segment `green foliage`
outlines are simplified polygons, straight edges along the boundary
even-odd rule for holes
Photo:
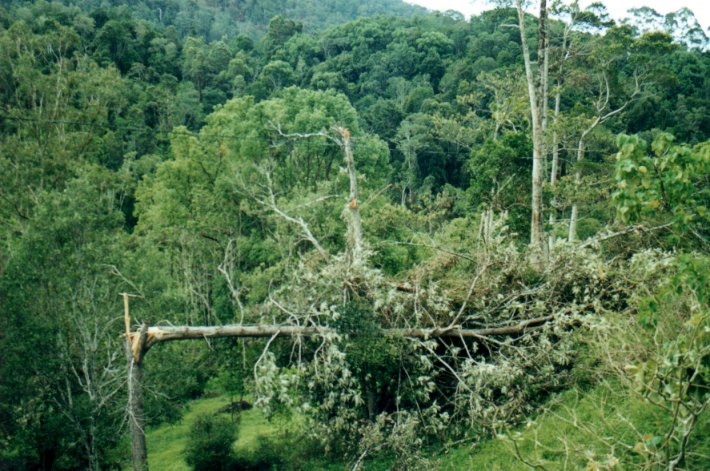
[[[575,405],[555,415],[575,430],[567,436],[582,435],[594,444],[588,455],[596,462],[612,462],[623,467],[643,467],[648,468],[673,466],[704,467],[702,418],[709,403],[705,385],[708,353],[702,327],[696,329],[696,323],[702,325],[707,322],[707,299],[695,293],[707,291],[707,257],[695,255],[674,256],[660,251],[638,252],[619,273],[621,277],[611,285],[617,299],[625,292],[624,303],[617,305],[616,311],[590,320],[588,333],[579,339],[585,346],[585,361],[575,366],[585,376],[600,384],[590,398],[602,393],[592,410],[599,418],[584,420],[581,415],[586,413]],[[544,448],[534,447],[521,457],[541,464],[545,462]],[[617,282],[622,281],[644,289],[621,289]],[[577,445],[568,442],[566,449],[574,449]],[[573,443],[582,439],[574,438]]]
[[[427,250],[414,244],[409,244],[408,241],[412,233],[426,232],[426,218],[421,214],[415,212],[402,205],[387,203],[379,207],[371,207],[365,219],[365,223],[372,241],[378,248],[372,259],[373,264],[389,275],[394,275],[407,272],[423,259],[423,253]]]
[[[67,183],[66,189],[59,195],[45,192],[38,195],[36,218],[27,227],[28,235],[15,241],[10,247],[12,258],[0,280],[0,321],[5,333],[0,340],[0,347],[5,351],[0,372],[5,380],[0,391],[0,413],[4,426],[2,439],[9,454],[0,453],[0,460],[8,459],[19,467],[37,467],[54,456],[63,458],[53,466],[64,469],[95,465],[97,461],[109,464],[107,452],[119,440],[114,431],[122,417],[122,407],[109,398],[124,391],[116,377],[124,372],[122,358],[115,353],[121,344],[117,337],[109,333],[119,304],[115,294],[122,284],[111,276],[109,269],[123,245],[122,216],[117,206],[119,195],[113,174],[93,167]]]
[[[638,452],[628,462],[670,463],[694,437],[707,380],[705,272],[708,234],[709,55],[675,42],[668,34],[609,24],[599,12],[579,12],[577,28],[551,21],[551,98],[559,91],[559,114],[550,105],[547,142],[557,139],[561,180],[547,188],[545,218],[561,233],[573,203],[580,209],[579,236],[596,238],[578,245],[551,240],[545,270],[531,268],[525,245],[529,214],[530,123],[520,48],[514,9],[499,8],[466,21],[453,13],[410,16],[420,10],[397,1],[133,1],[130,6],[95,0],[47,3],[16,0],[0,10],[0,346],[0,468],[97,469],[124,466],[125,444],[119,444],[125,393],[119,291],[142,295],[131,306],[135,321],[195,325],[281,323],[334,328],[328,335],[288,340],[170,344],[152,349],[145,370],[149,425],[180,419],[183,403],[209,392],[254,396],[257,404],[305,422],[312,433],[263,440],[236,463],[229,454],[230,429],[218,419],[202,419],[197,426],[214,431],[214,456],[235,467],[282,466],[327,450],[350,467],[379,460],[405,469],[430,465],[416,449],[462,431],[482,437],[525,418],[555,390],[613,375],[628,391],[632,373],[618,374],[620,364],[642,376],[641,391],[654,404],[677,404],[676,420],[661,412],[639,417],[636,428],[649,424],[650,440],[617,439]],[[384,335],[385,328],[508,326],[552,314],[551,322],[511,336],[469,339],[399,339]],[[612,350],[597,355],[596,344],[571,333],[592,318],[608,319],[629,309],[638,336],[618,339],[599,326],[615,349],[629,355],[622,365]],[[359,197],[350,201],[342,127],[351,135]],[[365,250],[356,261],[347,236],[356,205],[362,217]],[[580,135],[601,112],[620,110],[585,136],[586,158],[575,163]],[[667,28],[693,24],[687,12],[669,16]],[[615,171],[605,158],[616,151],[612,137],[620,132],[640,134],[620,137]],[[690,25],[682,41],[699,45],[703,38]],[[674,258],[647,249],[674,246]],[[620,219],[615,220],[607,200],[611,191]],[[605,34],[589,35],[586,28],[605,29]],[[638,233],[616,225],[634,222]],[[565,31],[569,53],[559,49]],[[556,11],[562,21],[574,9]]]
[[[394,339],[386,338],[383,334],[373,311],[366,306],[359,305],[355,301],[339,308],[339,316],[332,325],[335,329],[347,336],[341,347],[346,356],[349,368],[356,377],[367,397],[367,414],[371,420],[378,410],[378,403],[390,397],[396,386],[395,379],[400,369],[396,363],[391,361],[392,358],[401,357],[407,354],[406,345]]]
[[[229,419],[219,416],[202,415],[196,418],[190,430],[188,444],[185,450],[185,461],[196,471],[218,470],[225,471],[232,468],[234,460],[232,445],[236,438],[236,430]]]
[[[467,448],[454,448],[443,462],[444,469],[455,469],[462,460],[472,467],[487,466],[493,469],[523,469],[542,466],[548,469],[563,469],[570,466],[603,469],[653,469],[657,467],[680,466],[692,469],[705,467],[707,462],[707,362],[708,354],[706,334],[708,313],[707,298],[707,256],[685,255],[676,258],[663,252],[639,252],[622,270],[611,291],[621,295],[619,282],[644,285],[644,289],[628,288],[626,309],[590,320],[589,330],[580,332],[576,342],[584,346],[583,359],[574,366],[577,378],[586,377],[585,383],[552,398],[543,407],[539,414],[528,416],[523,426],[500,433],[496,438],[482,443],[473,453]]]
[[[615,175],[618,189],[613,195],[620,217],[625,221],[635,221],[645,216],[654,215],[663,215],[684,228],[704,228],[710,221],[710,216],[707,209],[710,196],[707,185],[710,174],[710,142],[701,143],[693,147],[673,144],[674,138],[668,134],[659,134],[653,142],[650,156],[647,142],[637,137],[620,136],[618,144],[621,149],[617,155]]]
[[[710,383],[710,305],[708,301],[710,258],[685,255],[678,258],[675,264],[676,273],[660,287],[657,294],[642,301],[639,308],[640,324],[654,333],[667,333],[662,343],[657,340],[659,351],[645,361],[627,366],[627,373],[636,376],[637,386],[645,399],[656,407],[665,411],[670,417],[667,431],[638,447],[637,453],[647,456],[648,460],[664,466],[676,466],[685,464],[690,457],[689,441],[697,431],[699,420],[710,404],[710,393],[707,388]],[[671,329],[676,335],[670,335]]]
[[[624,387],[618,383],[609,383],[599,385],[590,390],[571,390],[554,397],[544,406],[539,414],[530,416],[523,425],[473,447],[466,445],[453,447],[440,456],[440,468],[446,470],[457,470],[463,465],[474,469],[513,470],[526,470],[533,466],[554,470],[560,470],[571,467],[579,469],[643,469],[647,465],[633,449],[637,445],[641,447],[652,441],[655,436],[664,432],[666,416],[651,408],[644,401],[622,393]],[[707,445],[698,434],[692,442],[693,449],[699,454],[707,454]],[[699,456],[693,462],[702,469],[706,463]]]
[[[512,224],[516,232],[525,234],[529,215],[528,211],[519,208],[524,207],[524,203],[519,199],[527,194],[530,184],[527,177],[531,163],[530,159],[526,157],[532,154],[532,144],[529,137],[522,133],[507,132],[498,139],[488,139],[479,147],[473,151],[468,164],[471,177],[471,184],[468,190],[473,203],[474,207],[515,208],[511,214]],[[517,188],[515,192],[508,191],[508,188]]]

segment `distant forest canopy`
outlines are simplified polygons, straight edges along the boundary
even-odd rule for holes
[[[431,444],[445,433],[485,437],[526,417],[548,394],[581,382],[572,370],[584,350],[570,334],[584,319],[616,312],[646,312],[641,328],[662,324],[657,315],[664,303],[688,304],[673,297],[690,285],[702,293],[708,243],[708,165],[710,130],[710,59],[706,38],[686,14],[675,28],[648,27],[649,10],[641,10],[634,24],[615,25],[598,5],[588,11],[556,3],[551,9],[544,52],[539,54],[538,18],[511,8],[493,9],[467,21],[457,13],[433,14],[397,1],[80,1],[4,1],[0,17],[0,469],[105,469],[125,466],[125,377],[119,291],[141,294],[133,306],[135,319],[184,325],[323,321],[342,332],[370,332],[356,341],[337,339],[302,346],[321,375],[305,383],[312,366],[292,365],[296,345],[228,342],[165,345],[153,350],[146,370],[148,423],[178,420],[181,406],[215,384],[230,392],[248,392],[273,411],[304,404],[303,414],[315,422],[332,455],[361,456],[359,437],[400,437],[396,446]],[[565,315],[559,326],[523,338],[524,348],[496,340],[471,353],[472,346],[373,340],[382,327],[487,326],[545,317],[551,308]],[[532,170],[536,147],[545,149],[538,188],[543,211],[539,241],[547,266],[530,262]],[[362,208],[363,264],[353,269],[351,218],[346,209]],[[347,201],[349,178],[343,158],[345,135],[351,136],[360,197]],[[407,436],[390,433],[393,414],[407,414]]]
[[[140,160],[166,153],[170,131],[181,125],[197,132],[213,109],[234,97],[253,96],[256,101],[268,99],[288,87],[335,91],[346,95],[357,111],[363,129],[387,142],[397,177],[413,179],[412,185],[437,193],[447,184],[466,191],[474,200],[486,199],[492,183],[502,184],[509,176],[525,187],[526,159],[504,159],[507,154],[524,155],[528,146],[520,35],[505,23],[515,20],[514,9],[492,10],[467,22],[454,15],[429,14],[408,19],[385,17],[358,20],[317,33],[303,32],[303,23],[281,16],[255,21],[267,30],[261,39],[240,33],[211,40],[208,30],[179,29],[179,16],[203,11],[210,25],[219,17],[213,9],[236,8],[249,17],[279,8],[280,2],[229,3],[144,2],[113,7],[86,2],[71,2],[74,6],[43,2],[19,2],[3,11],[3,125],[8,134],[71,117],[62,132],[83,134],[89,127],[93,136],[76,158],[91,153],[94,161],[116,171],[131,158]],[[630,97],[636,78],[642,90],[617,117],[595,130],[585,165],[593,167],[614,149],[612,134],[667,131],[683,142],[696,143],[709,138],[708,53],[674,43],[666,33],[643,31],[627,25],[614,25],[602,11],[591,10],[572,17],[563,11],[551,24],[554,46],[570,48],[568,57],[554,57],[555,90],[560,90],[560,108],[570,141],[563,151],[574,158],[575,121],[593,119],[601,79],[609,86],[609,111]],[[174,13],[160,25],[143,19],[143,8],[155,12],[159,7]],[[326,11],[302,2],[288,2],[286,11],[297,6],[314,15]],[[407,153],[419,156],[406,177]],[[649,11],[642,10],[638,23],[647,28]],[[41,106],[54,96],[62,98],[49,109]],[[561,171],[566,175],[571,160],[563,157]],[[607,31],[603,37],[583,32],[591,30]],[[512,211],[526,212],[521,200]],[[696,37],[697,30],[688,30],[689,37]]]
[[[159,31],[172,26],[181,39],[187,36],[200,36],[207,40],[216,40],[235,37],[240,34],[256,39],[265,33],[269,22],[275,16],[282,16],[300,21],[305,32],[313,32],[358,18],[382,15],[405,17],[426,13],[426,9],[397,0],[368,0],[362,1],[346,0],[185,0],[61,0],[61,4],[79,9],[101,23],[101,15],[113,9],[115,16],[131,17],[136,20],[145,20]],[[8,0],[5,4],[11,6],[26,6],[35,2],[31,0]]]

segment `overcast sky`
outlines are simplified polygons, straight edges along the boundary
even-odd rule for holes
[[[612,16],[617,19],[625,18],[627,9],[643,6],[648,6],[663,14],[685,7],[691,9],[702,26],[706,31],[710,26],[710,0],[601,0],[606,6]],[[430,9],[445,11],[451,9],[461,12],[468,16],[492,8],[486,0],[404,0],[410,3],[418,4]],[[583,7],[593,2],[593,0],[579,1]]]

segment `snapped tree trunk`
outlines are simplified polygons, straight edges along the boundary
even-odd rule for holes
[[[362,260],[364,252],[363,241],[361,216],[359,210],[359,197],[357,180],[357,176],[352,148],[350,132],[346,129],[341,127],[336,129],[341,136],[341,144],[348,173],[350,184],[350,188],[348,208],[349,213],[348,236],[348,240],[350,256],[350,260],[353,265],[359,264]]]
[[[128,391],[129,395],[128,406],[129,424],[131,439],[132,463],[132,469],[135,471],[148,471],[147,452],[147,447],[145,431],[144,397],[143,392],[143,379],[142,362],[136,362],[133,358],[131,350],[128,349],[129,362]]]
[[[131,441],[132,471],[148,471],[147,449],[145,425],[142,361],[146,348],[148,326],[144,323],[136,334],[131,332],[129,308],[129,293],[122,293],[124,302],[124,314],[126,342],[126,352],[128,363],[128,376],[127,380],[128,394],[128,404],[127,409]]]
[[[137,333],[130,333],[130,321],[126,315],[127,346],[126,350],[130,366],[129,373],[129,408],[132,445],[132,462],[134,471],[148,470],[142,387],[142,361],[145,355],[153,345],[160,342],[181,340],[232,337],[259,337],[263,338],[290,337],[311,337],[337,333],[334,329],[326,327],[285,325],[234,325],[212,326],[159,326],[149,327],[144,323]],[[466,329],[456,325],[440,328],[390,328],[382,329],[382,335],[387,336],[418,338],[426,339],[435,337],[466,338],[477,340],[484,340],[488,337],[502,335],[519,335],[542,328],[546,323],[555,319],[555,314],[521,321],[516,323],[477,329]],[[368,397],[367,405],[369,414],[376,412],[376,398]],[[138,362],[133,355],[139,353]]]
[[[155,326],[149,327],[145,330],[146,338],[144,348],[144,352],[157,343],[167,341],[197,339],[235,337],[252,338],[291,337],[314,337],[337,333],[334,329],[327,327],[284,325],[224,325],[220,326]],[[477,329],[467,329],[456,325],[440,328],[386,328],[381,331],[383,336],[422,338],[444,337],[451,338],[481,338],[498,335],[513,335],[535,329],[553,319],[554,315],[540,317],[521,321],[517,323]]]
[[[137,361],[133,354],[134,350],[130,337],[127,342],[126,353],[128,357],[128,423],[131,434],[131,463],[133,467],[133,471],[148,471],[148,447],[146,443],[145,430],[145,419],[143,389],[143,353],[141,350],[140,357]],[[144,345],[145,341],[145,326],[144,325],[141,331],[138,335]],[[141,342],[138,338],[136,342]]]

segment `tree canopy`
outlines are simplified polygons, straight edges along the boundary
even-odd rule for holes
[[[568,458],[581,467],[612,457],[623,467],[703,469],[708,463],[700,448],[709,404],[707,265],[710,230],[710,56],[707,37],[688,9],[665,15],[640,8],[626,24],[613,22],[599,3],[582,10],[576,2],[555,2],[534,16],[514,7],[498,7],[467,20],[456,12],[434,13],[397,1],[280,1],[173,0],[32,2],[15,0],[0,6],[0,432],[0,469],[112,469],[126,467],[126,376],[120,292],[133,293],[132,316],[143,324],[217,327],[228,324],[312,328],[323,334],[289,339],[217,340],[155,346],[145,366],[147,424],[177,422],[184,405],[218,383],[223,393],[244,393],[268,415],[305,420],[311,452],[355,468],[381,456],[400,469],[430,468],[426,452],[451,442],[483,442],[531,419],[557,392],[610,384],[614,393],[649,403],[656,419],[634,424],[642,438],[616,435],[595,451]],[[211,460],[247,467],[226,449],[237,435],[223,419],[206,417],[195,426],[187,462],[198,468]],[[479,337],[389,335],[413,330],[474,329]]]

